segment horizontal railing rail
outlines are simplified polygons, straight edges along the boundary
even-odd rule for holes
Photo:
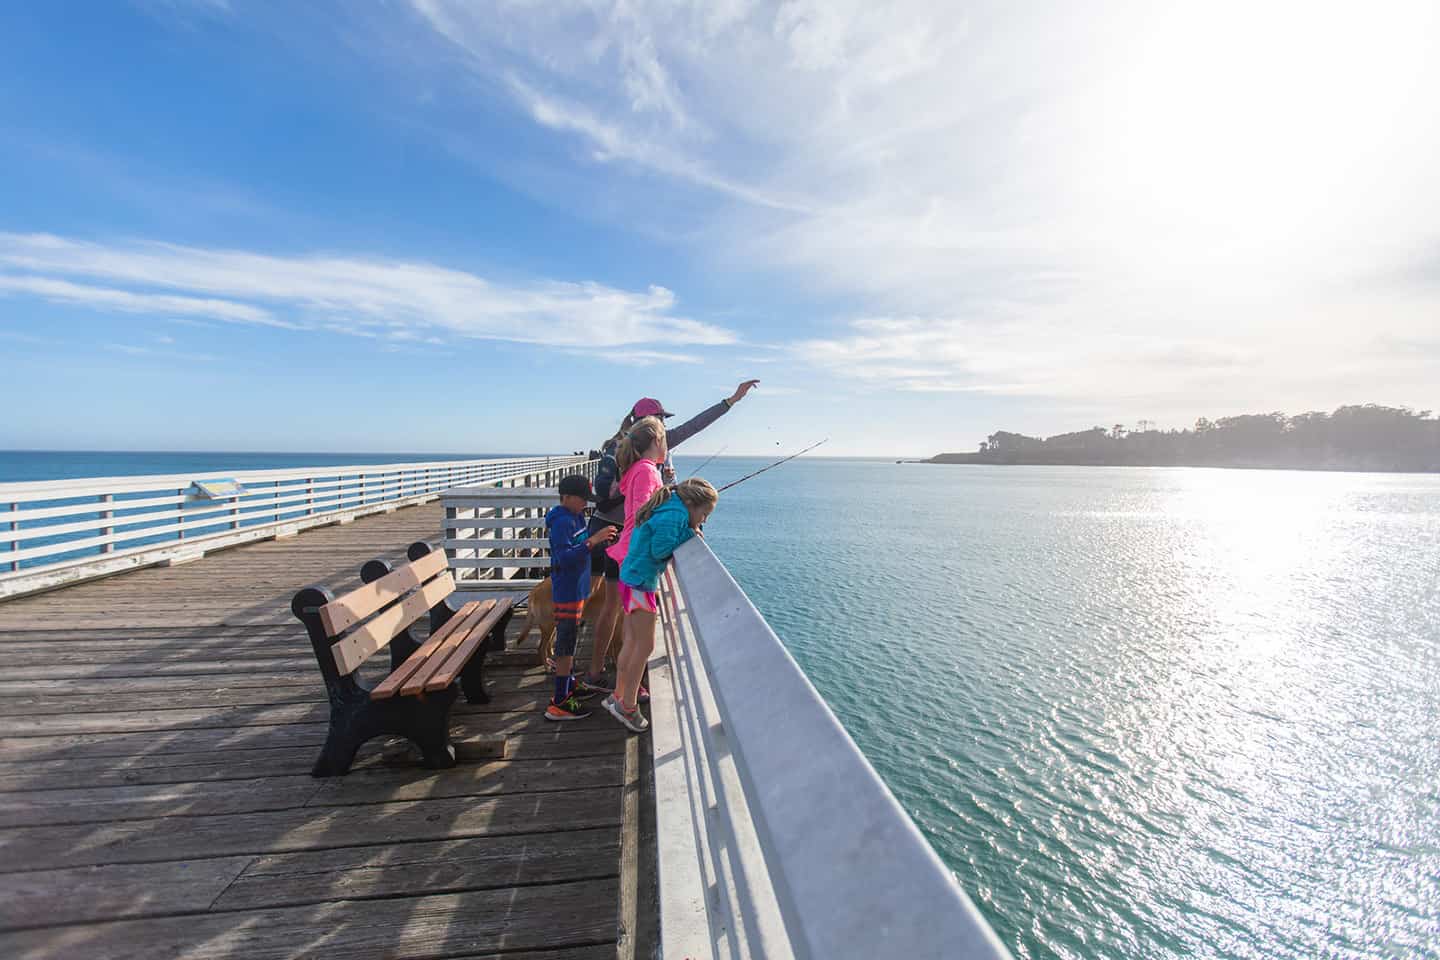
[[[456,599],[461,602],[497,592],[526,592],[546,575],[549,565],[549,544],[545,528],[545,514],[559,502],[558,490],[548,484],[523,488],[457,487],[446,490],[442,498],[443,513],[442,544],[448,555],[450,568],[456,582]],[[562,471],[593,478],[599,460],[572,463]]]
[[[1008,952],[833,715],[758,611],[702,539],[680,547],[662,581],[661,636],[649,668],[662,958],[904,957],[1003,960]]]
[[[224,471],[0,483],[0,599],[153,564],[197,559],[207,551],[267,537],[287,536],[312,526],[337,522],[434,499],[450,487],[507,484],[548,485],[590,461],[581,455],[343,465],[229,472]]]

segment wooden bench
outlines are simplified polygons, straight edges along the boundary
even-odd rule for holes
[[[449,737],[449,712],[461,689],[470,703],[489,701],[484,688],[483,665],[486,650],[503,648],[504,632],[513,613],[513,602],[508,596],[467,603],[456,611],[446,601],[456,588],[444,552],[419,541],[407,550],[408,562],[393,570],[386,560],[370,560],[360,571],[364,585],[336,599],[325,587],[311,586],[299,591],[292,600],[292,612],[306,626],[331,705],[328,738],[311,773],[318,777],[346,774],[360,745],[379,735],[405,736],[420,748],[426,767],[441,768],[455,765],[455,752]],[[391,673],[371,689],[358,682],[357,668],[388,644],[391,656]],[[430,636],[422,645],[411,636],[408,628],[428,612]]]

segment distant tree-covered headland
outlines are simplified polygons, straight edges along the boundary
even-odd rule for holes
[[[942,463],[1085,465],[1155,465],[1440,472],[1440,421],[1428,411],[1366,404],[1343,406],[1330,413],[1312,412],[1289,416],[1279,412],[1197,420],[1193,429],[1160,430],[1142,421],[1133,431],[1120,424],[1041,438],[1005,431],[991,434],[974,453],[944,453],[923,462]]]

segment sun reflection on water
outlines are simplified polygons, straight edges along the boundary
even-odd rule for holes
[[[955,468],[894,468],[848,464],[803,466],[790,478],[737,496],[707,535],[866,752],[1019,957],[1440,957],[1433,934],[1440,926],[1440,625],[1440,482],[1436,478],[1257,471]],[[845,517],[817,542],[813,516]]]

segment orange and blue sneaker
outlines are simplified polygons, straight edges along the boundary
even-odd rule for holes
[[[545,717],[548,721],[565,722],[581,720],[589,716],[590,712],[584,708],[578,699],[573,694],[561,704],[551,703],[546,706]]]
[[[609,688],[593,685],[581,676],[572,677],[571,697],[581,701],[592,698],[602,693],[610,693]]]

